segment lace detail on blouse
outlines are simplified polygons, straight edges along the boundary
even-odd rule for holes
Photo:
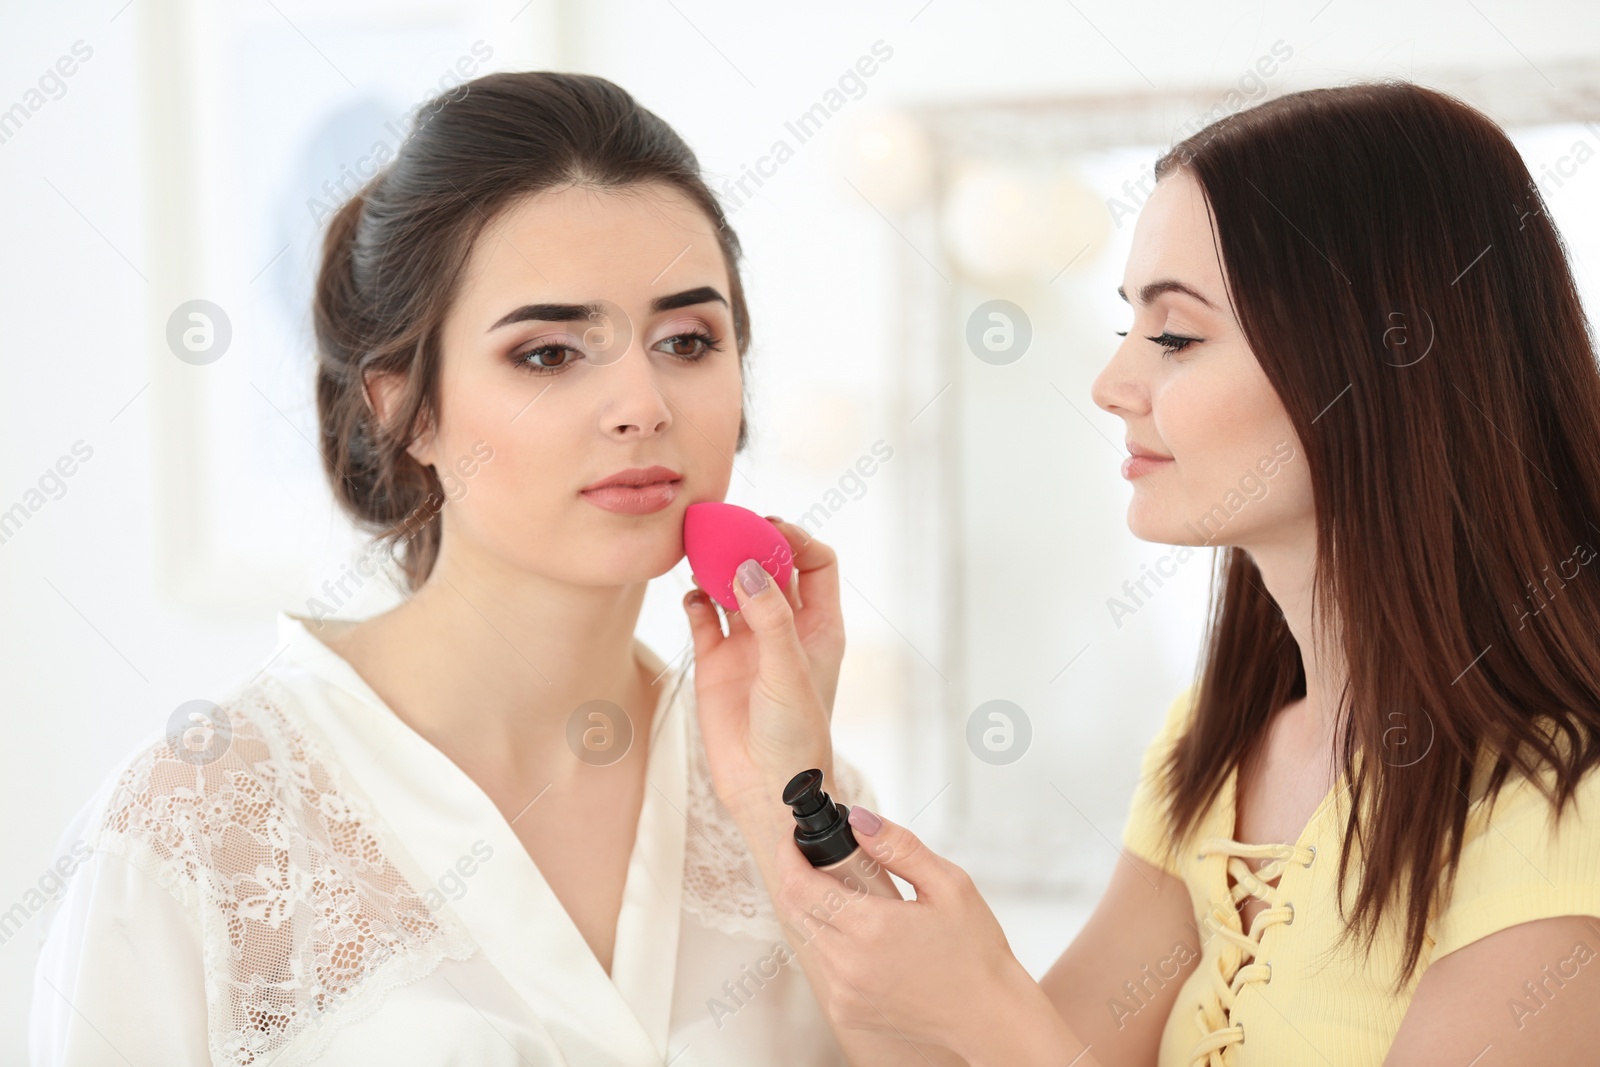
[[[746,936],[769,942],[784,941],[784,932],[759,875],[756,863],[730,812],[715,794],[696,711],[692,701],[685,709],[688,722],[687,743],[686,824],[683,909],[706,926],[736,936]],[[836,801],[848,804],[875,802],[859,771],[835,754],[834,761],[837,783],[824,786]]]
[[[1192,1052],[1191,1067],[1229,1067],[1228,1050],[1244,1041],[1243,1023],[1230,1019],[1233,1006],[1242,989],[1250,983],[1266,983],[1271,977],[1271,963],[1257,961],[1262,935],[1274,925],[1292,923],[1295,914],[1291,903],[1266,908],[1255,915],[1248,934],[1244,933],[1237,905],[1250,895],[1268,904],[1276,882],[1289,863],[1298,862],[1308,867],[1315,858],[1314,848],[1292,844],[1245,844],[1227,838],[1209,837],[1199,844],[1200,857],[1215,854],[1228,856],[1226,871],[1232,878],[1230,907],[1213,906],[1205,921],[1209,936],[1222,937],[1227,945],[1218,955],[1216,967],[1208,972],[1208,988],[1202,994],[1202,1002],[1193,1019],[1202,1037]],[[1252,871],[1245,859],[1272,859],[1258,871]]]
[[[449,912],[434,913],[385,855],[384,832],[367,803],[340,782],[338,770],[271,698],[268,681],[242,689],[215,717],[140,752],[120,775],[90,836],[92,846],[120,855],[155,878],[197,917],[203,945],[211,1056],[216,1064],[288,1066],[314,1057],[326,1048],[338,1026],[372,1012],[390,989],[421,979],[444,958],[467,959],[478,951],[474,940]]]

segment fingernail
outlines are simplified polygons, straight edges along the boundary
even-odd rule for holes
[[[758,561],[751,559],[743,562],[737,570],[737,576],[741,586],[748,596],[753,597],[760,595],[770,584],[768,574]]]
[[[768,515],[764,517],[769,521],[776,523],[784,521],[778,516],[776,515]]]
[[[882,827],[882,820],[867,808],[857,805],[850,808],[848,820],[852,827],[864,834],[870,836],[876,834]]]
[[[685,606],[690,610],[697,610],[701,608],[703,604],[703,594],[698,590],[692,590],[685,596],[684,601]]]

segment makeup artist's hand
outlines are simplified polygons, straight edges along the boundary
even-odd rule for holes
[[[795,525],[773,520],[794,550],[794,576],[789,589],[779,590],[758,563],[747,564],[764,585],[752,595],[736,577],[733,588],[741,610],[728,614],[728,633],[724,635],[713,600],[698,589],[684,597],[695,647],[695,676],[701,728],[716,793],[736,816],[754,807],[773,820],[788,816],[781,804],[782,788],[795,773],[814,766],[823,770],[826,781],[832,781],[831,712],[845,640],[839,605],[837,558],[833,550]]]
[[[836,553],[826,544],[814,538],[802,527],[769,515],[765,517],[775,525],[788,541],[794,558],[790,586],[786,593],[794,613],[795,631],[806,653],[813,680],[831,717],[845,644],[845,637],[840,606],[839,573]],[[731,621],[736,624],[742,621],[740,612]]]
[[[850,821],[859,845],[885,867],[914,886],[915,900],[894,900],[852,891],[846,884],[810,866],[791,839],[777,840],[775,865],[779,883],[774,898],[796,952],[815,956],[828,989],[824,1006],[835,1027],[891,1035],[952,1050],[972,1065],[1095,1064],[1093,1057],[1071,1060],[1086,1049],[1072,1034],[1043,990],[1014,956],[996,918],[963,868],[929,850],[913,833],[858,806],[851,809]]]

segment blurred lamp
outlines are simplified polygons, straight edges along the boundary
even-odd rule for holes
[[[866,113],[853,123],[845,140],[842,168],[846,176],[875,207],[889,215],[902,213],[916,206],[926,197],[931,178],[931,152],[926,132],[912,117],[899,110],[881,109]]]
[[[1041,176],[999,163],[979,160],[958,165],[944,199],[941,220],[945,244],[958,269],[972,280],[990,281],[1038,276],[1050,280],[1070,265],[1077,270],[1093,260],[1109,239],[1110,221],[1104,205],[1091,189],[1069,175]]]

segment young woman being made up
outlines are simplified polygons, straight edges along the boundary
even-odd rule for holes
[[[1092,388],[1096,403],[1126,423],[1131,532],[1152,543],[1195,544],[1197,527],[1221,550],[1208,636],[1194,684],[1177,697],[1146,757],[1123,837],[1125,853],[1089,922],[1039,983],[1020,966],[968,876],[899,826],[855,808],[856,836],[917,889],[915,902],[868,898],[831,915],[808,907],[834,887],[780,841],[780,911],[812,927],[836,1022],[948,1046],[976,1065],[1079,1067],[1573,1067],[1600,1059],[1600,747],[1600,371],[1563,245],[1519,154],[1494,122],[1453,98],[1403,82],[1297,92],[1218,121],[1166,152],[1137,225],[1122,284],[1132,325]],[[1240,509],[1218,507],[1244,473],[1269,487]]]
[[[334,215],[326,237],[314,305],[320,445],[337,502],[398,557],[408,598],[359,623],[280,614],[280,649],[203,722],[143,747],[114,772],[66,833],[94,850],[55,914],[39,964],[30,1036],[35,1064],[427,1064],[722,1067],[953,1062],[898,1036],[831,1029],[810,984],[811,954],[792,958],[769,896],[776,841],[794,827],[780,792],[795,770],[820,766],[844,802],[865,796],[852,771],[832,758],[827,725],[844,644],[833,552],[787,523],[799,579],[777,591],[758,564],[725,636],[716,610],[698,589],[685,599],[694,642],[694,683],[633,636],[647,583],[682,559],[685,508],[724,497],[745,437],[743,362],[751,336],[736,239],[683,140],[617,86],[597,77],[534,72],[490,74],[426,105],[395,159]],[[596,489],[618,477],[654,488]]]

